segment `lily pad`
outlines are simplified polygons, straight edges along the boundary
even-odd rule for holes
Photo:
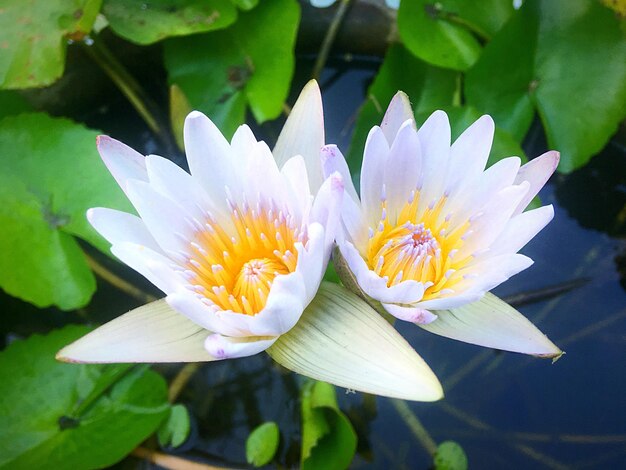
[[[539,114],[547,135],[549,146],[561,152],[559,171],[568,172],[583,165],[605,145],[626,115],[626,43],[618,20],[612,11],[597,2],[585,0],[527,0],[511,20],[487,46],[479,61],[467,74],[465,91],[467,102],[481,111],[494,115],[495,120],[519,140],[525,136],[533,119],[535,109]]]
[[[260,3],[253,11],[241,13],[237,22],[226,30],[165,41],[165,61],[170,83],[178,85],[184,93],[192,106],[208,115],[228,137],[232,135],[238,126],[244,122],[246,106],[250,107],[254,116],[259,123],[279,116],[288,93],[295,65],[294,50],[300,12],[299,6],[295,0],[274,0]]]
[[[251,432],[246,441],[246,458],[248,462],[256,467],[267,465],[273,458],[278,448],[280,437],[278,425],[274,422],[266,422],[257,427]]]
[[[361,165],[366,138],[372,126],[380,124],[389,103],[398,90],[404,91],[409,96],[415,113],[429,113],[433,111],[453,104],[458,74],[449,70],[431,66],[415,57],[401,45],[393,45],[388,50],[383,63],[374,81],[368,90],[367,99],[360,109],[356,122],[351,143],[347,157],[348,163],[353,172],[358,171]]]
[[[153,43],[168,37],[182,36],[225,28],[234,22],[237,17],[237,9],[230,0],[146,0],[138,1],[116,0],[104,0],[103,13],[106,17],[112,30],[117,34],[137,44],[145,45]]]
[[[5,0],[0,11],[0,88],[14,89],[46,86],[57,80],[62,75],[64,68],[67,39],[81,39],[90,32],[100,8],[102,0],[33,0],[26,2],[20,0]]]
[[[322,382],[307,382],[304,386],[301,394],[302,426],[302,444],[301,465],[304,470],[329,469],[343,469],[348,467],[356,452],[357,436],[349,420],[338,407],[335,389],[332,385]]]
[[[35,335],[26,340],[16,341],[0,354],[0,376],[4,378],[0,385],[0,468],[100,468],[115,464],[152,433],[167,415],[169,409],[166,384],[162,377],[143,366],[132,368],[126,365],[111,365],[107,366],[66,364],[55,361],[55,353],[63,346],[87,332],[89,328],[80,326],[69,326],[44,336]]]
[[[63,309],[72,309],[85,305],[95,290],[95,280],[89,269],[84,256],[74,236],[78,236],[107,253],[109,246],[86,221],[85,212],[89,207],[104,206],[132,211],[130,205],[101,161],[95,146],[96,132],[65,119],[57,119],[37,113],[8,117],[0,121],[0,160],[3,170],[0,180],[0,223],[4,228],[0,233],[0,287],[10,294],[19,297],[40,307],[56,305]]]
[[[484,0],[477,2],[469,2],[465,0],[413,0],[401,2],[398,14],[398,30],[407,48],[417,57],[431,64],[456,70],[466,70],[474,64],[481,54],[481,44],[479,40],[486,41],[501,28],[513,11],[513,3],[509,0]]]
[[[162,423],[157,432],[157,437],[160,445],[165,446],[178,447],[183,444],[188,437],[190,432],[190,417],[186,407],[180,404],[176,404],[171,407],[170,412],[167,419]]]

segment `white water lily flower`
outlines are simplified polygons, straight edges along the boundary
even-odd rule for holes
[[[333,145],[324,149],[324,173],[339,172],[345,176],[346,190],[342,211],[346,235],[337,239],[341,256],[362,293],[380,303],[388,313],[399,319],[416,323],[436,333],[473,343],[540,355],[556,355],[561,352],[528,321],[510,307],[485,293],[532,264],[531,259],[517,252],[553,218],[553,207],[549,206],[523,212],[556,168],[559,157],[558,152],[548,152],[520,168],[520,158],[507,157],[485,170],[494,132],[494,121],[488,116],[481,117],[451,145],[451,131],[447,115],[441,111],[434,112],[417,131],[407,96],[399,92],[391,103],[380,127],[373,127],[366,141],[360,180],[360,200],[350,180],[345,159]],[[483,316],[461,315],[455,309],[470,304],[484,311]],[[502,327],[495,318],[504,317],[515,318],[515,328]]]

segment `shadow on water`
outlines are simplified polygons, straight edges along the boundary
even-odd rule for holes
[[[626,265],[625,222],[626,155],[623,144],[612,143],[583,170],[555,177],[540,195],[543,203],[555,204],[555,220],[523,250],[536,264],[495,291],[502,297],[587,278],[588,282],[563,295],[524,306],[520,309],[568,353],[557,363],[484,349],[431,335],[412,325],[397,324],[399,330],[432,367],[444,384],[446,399],[436,404],[409,403],[410,408],[436,443],[452,438],[463,446],[473,467],[518,469],[535,468],[617,468],[626,461],[626,400],[623,393],[626,379],[623,368],[626,339],[626,294],[619,282]],[[298,464],[300,436],[298,390],[302,378],[280,368],[264,354],[249,358],[201,366],[178,399],[190,408],[195,428],[187,444],[171,452],[219,465],[245,467],[245,438],[256,425],[269,420],[279,423],[282,438],[278,461],[287,468]],[[354,468],[430,468],[431,459],[388,399],[353,394],[338,388],[339,404],[348,414],[360,437]],[[355,116],[378,65],[377,61],[355,59],[331,62],[321,79],[326,118],[327,140],[347,149]],[[89,307],[80,312],[41,311],[2,294],[3,310],[12,314],[1,316],[2,339],[9,332],[25,335],[71,322],[104,321],[139,304],[99,280],[99,289]],[[79,106],[69,114],[124,141],[145,153],[160,152],[159,146],[116,90],[105,88],[105,94],[89,98],[89,110]],[[535,126],[528,140],[527,154],[534,157],[546,150],[539,125]],[[156,291],[130,271],[94,253],[120,275],[156,295]],[[290,103],[306,80],[314,62],[306,58],[300,60]],[[271,143],[275,141],[280,123],[253,127]],[[165,75],[158,65],[148,89],[164,89]],[[170,366],[159,368],[169,376],[176,371]],[[166,97],[156,96],[163,104]]]

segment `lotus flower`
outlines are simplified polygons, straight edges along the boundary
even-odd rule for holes
[[[380,303],[386,312],[399,319],[415,323],[436,333],[473,343],[509,350],[549,356],[559,355],[560,351],[519,313],[487,292],[533,263],[531,259],[517,252],[553,218],[553,206],[523,211],[555,170],[559,157],[558,152],[548,152],[520,168],[520,158],[507,157],[485,170],[494,132],[494,121],[488,116],[481,117],[451,145],[451,131],[447,116],[443,111],[436,111],[417,131],[408,98],[399,92],[392,101],[380,126],[372,129],[366,141],[360,180],[360,200],[349,178],[346,162],[336,147],[327,145],[324,150],[324,173],[338,172],[344,175],[346,191],[342,206],[342,217],[346,235],[337,240],[341,257],[338,264],[344,266],[344,283],[357,287],[364,297]]]
[[[248,126],[240,126],[229,143],[207,116],[193,111],[185,120],[184,139],[190,174],[164,158],[152,155],[145,157],[123,144],[105,136],[98,139],[98,149],[105,163],[134,206],[139,216],[103,208],[90,209],[87,217],[95,229],[112,244],[112,252],[165,293],[165,299],[138,308],[102,326],[59,352],[58,359],[71,362],[158,362],[207,361],[248,356],[272,348],[267,352],[284,366],[317,379],[366,392],[416,400],[435,400],[442,397],[441,385],[426,364],[400,336],[359,298],[339,286],[320,285],[340,221],[340,206],[343,195],[343,177],[337,172],[322,180],[320,152],[324,142],[321,96],[314,80],[306,86],[293,109],[273,152],[262,142],[257,141]]]

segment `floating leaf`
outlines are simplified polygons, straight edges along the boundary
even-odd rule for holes
[[[26,112],[32,111],[32,108],[28,102],[17,92],[8,90],[0,90],[0,119],[7,116],[14,115]]]
[[[8,293],[42,307],[54,304],[63,309],[72,309],[86,304],[95,289],[95,280],[88,267],[81,249],[72,235],[77,236],[108,252],[108,244],[90,227],[84,213],[89,207],[100,206],[114,207],[128,211],[132,209],[99,158],[95,146],[96,132],[64,119],[54,119],[42,114],[23,114],[15,117],[8,117],[0,121],[0,163],[3,169],[0,179],[0,223],[4,228],[0,233],[0,249],[4,253],[0,260],[0,286]]]
[[[492,114],[497,122],[519,140],[524,137],[532,121],[535,108],[541,117],[548,139],[549,146],[561,151],[560,171],[568,172],[583,165],[604,146],[626,114],[626,48],[626,44],[618,20],[612,12],[597,2],[585,0],[527,0],[511,20],[489,44],[477,64],[466,74],[466,101],[481,111]]]
[[[347,468],[352,460],[356,451],[357,436],[349,420],[341,411],[338,406],[334,387],[328,383],[308,381],[303,387],[301,396],[302,426],[302,442],[301,465],[304,470],[341,469]]]
[[[231,136],[237,127],[244,122],[246,105],[250,106],[252,112],[258,122],[276,118],[281,112],[284,101],[287,97],[294,69],[294,48],[299,19],[299,5],[293,0],[275,0],[262,3],[251,12],[241,13],[238,21],[226,30],[185,38],[169,40],[165,43],[165,61],[169,76],[169,83],[179,85],[194,108],[202,111],[210,117],[226,135]]]
[[[278,448],[280,436],[278,425],[274,422],[266,422],[257,427],[251,432],[246,441],[246,458],[248,463],[258,467],[266,465],[272,460]]]
[[[415,113],[429,113],[435,110],[452,105],[457,84],[457,73],[431,66],[416,58],[400,45],[393,45],[388,50],[383,63],[374,81],[368,91],[367,101],[363,104],[358,115],[347,159],[352,171],[357,171],[360,167],[366,138],[372,126],[380,124],[389,103],[398,90],[404,91],[410,98]]]
[[[174,447],[178,447],[185,442],[189,435],[190,429],[190,418],[186,406],[179,404],[171,406],[170,412],[167,419],[162,423],[157,432],[157,437],[160,445],[164,447],[169,446]]]
[[[123,37],[135,43],[144,45],[153,43],[168,37],[190,35],[224,28],[236,21],[238,11],[230,0],[146,0],[138,1],[116,0],[104,0],[103,7],[103,12],[114,32]]]
[[[459,70],[466,70],[474,64],[480,55],[481,47],[478,39],[487,40],[502,27],[513,11],[513,3],[509,0],[484,0],[477,2],[469,2],[465,0],[413,0],[401,2],[398,14],[398,30],[405,45],[415,56],[434,65]]]
[[[462,447],[457,443],[453,441],[445,441],[438,445],[433,462],[435,470],[467,470],[468,466],[468,462],[467,457]]]
[[[19,0],[5,0],[0,10],[0,87],[13,89],[37,87],[51,84],[61,76],[64,70],[67,39],[80,39],[90,32],[103,0],[33,0],[26,2]]]
[[[130,369],[127,365],[104,366],[63,364],[55,361],[54,356],[59,347],[88,332],[87,327],[69,326],[44,336],[35,335],[24,341],[16,341],[0,354],[0,376],[4,378],[0,385],[0,468],[102,468],[116,463],[153,432],[169,411],[166,382],[157,374],[142,366]]]

